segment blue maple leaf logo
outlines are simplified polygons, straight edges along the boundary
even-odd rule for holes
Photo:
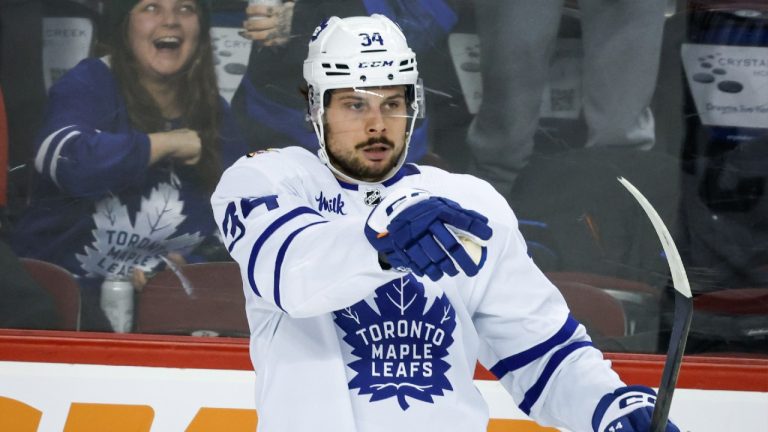
[[[444,360],[454,340],[452,335],[456,326],[455,311],[445,294],[435,300],[426,312],[427,297],[423,285],[409,274],[377,288],[374,298],[379,314],[366,301],[362,301],[350,307],[334,312],[334,322],[346,332],[343,340],[353,348],[352,354],[358,358],[347,365],[357,373],[348,385],[350,389],[358,388],[361,395],[371,394],[370,402],[396,397],[402,411],[409,408],[407,397],[434,404],[433,396],[440,396],[453,389],[445,374],[451,366]]]

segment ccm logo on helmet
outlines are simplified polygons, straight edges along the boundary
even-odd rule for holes
[[[360,62],[358,68],[371,68],[382,67],[393,66],[393,62],[392,60],[388,61],[382,61]]]

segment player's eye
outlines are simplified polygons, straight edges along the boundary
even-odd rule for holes
[[[345,104],[346,108],[352,111],[357,111],[355,112],[361,111],[365,108],[365,104],[362,102],[352,102]]]
[[[403,104],[399,101],[390,101],[386,103],[385,103],[383,107],[384,111],[396,111],[400,109],[402,105]]]
[[[382,111],[385,115],[394,116],[405,115],[405,104],[404,99],[398,98],[396,99],[392,99],[385,102],[382,107]]]

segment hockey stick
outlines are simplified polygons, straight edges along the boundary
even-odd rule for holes
[[[671,235],[656,211],[647,199],[626,179],[619,176],[618,180],[635,198],[648,216],[660,240],[669,265],[675,291],[675,306],[673,324],[667,355],[658,392],[651,423],[650,432],[663,432],[666,428],[672,399],[681,365],[693,311],[692,295],[688,279],[681,258]]]

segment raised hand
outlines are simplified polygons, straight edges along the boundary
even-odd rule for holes
[[[263,46],[280,46],[284,45],[289,41],[291,30],[293,14],[294,2],[290,1],[277,6],[259,5],[249,5],[246,9],[246,14],[249,19],[245,20],[243,24],[243,30],[239,33],[243,37],[253,41]]]

